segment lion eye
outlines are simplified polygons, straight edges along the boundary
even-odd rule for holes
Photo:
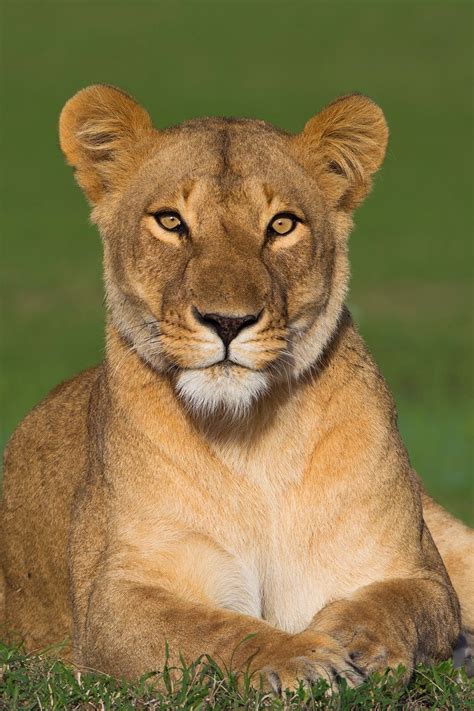
[[[288,234],[294,230],[297,224],[298,220],[294,215],[288,214],[280,214],[276,215],[270,223],[267,231],[271,234],[275,235],[284,236]]]
[[[180,217],[177,213],[171,212],[163,212],[161,213],[155,213],[154,216],[155,219],[160,226],[166,230],[170,231],[179,232],[183,230],[184,224]]]

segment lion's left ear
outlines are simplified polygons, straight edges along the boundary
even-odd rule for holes
[[[380,167],[385,154],[388,138],[388,129],[382,110],[370,99],[357,93],[337,99],[306,123],[303,131],[291,140],[298,160],[316,179],[331,206],[337,209],[351,211],[364,199],[371,187],[371,176]]]

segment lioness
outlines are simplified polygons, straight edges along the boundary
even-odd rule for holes
[[[130,679],[163,665],[167,640],[173,664],[207,653],[231,668],[258,672],[276,691],[321,676],[355,685],[375,670],[448,658],[463,625],[474,629],[474,606],[468,571],[473,534],[425,496],[398,433],[393,399],[344,306],[349,275],[347,244],[354,208],[362,202],[384,157],[389,132],[380,107],[360,94],[338,99],[309,121],[299,135],[290,135],[257,120],[208,118],[157,131],[145,110],[121,90],[100,84],[80,91],[65,105],[60,118],[60,145],[90,203],[103,240],[107,314],[105,362],[59,386],[20,423],[7,448],[0,537],[7,629],[20,633],[31,650],[71,637],[74,662]]]

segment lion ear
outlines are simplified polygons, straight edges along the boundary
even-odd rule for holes
[[[316,179],[331,206],[346,211],[353,210],[365,197],[371,188],[371,176],[381,165],[385,154],[388,138],[388,128],[382,111],[378,105],[368,98],[357,93],[337,99],[306,123],[303,131],[292,139],[296,148],[297,158]]]
[[[118,89],[107,85],[92,85],[78,92],[65,105],[60,116],[59,127],[60,145],[68,163],[75,168],[77,181],[93,204],[97,203],[106,191],[114,187],[130,170],[140,154],[138,144],[153,130],[150,118],[147,112],[125,93]]]

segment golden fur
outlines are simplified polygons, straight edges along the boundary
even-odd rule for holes
[[[228,665],[263,672],[274,690],[322,675],[356,684],[371,670],[448,658],[460,631],[459,604],[434,539],[460,598],[464,628],[474,628],[472,589],[473,533],[426,497],[412,469],[398,432],[393,400],[344,307],[348,280],[347,239],[352,223],[351,212],[369,192],[372,175],[383,161],[388,133],[381,109],[364,96],[341,97],[308,122],[301,133],[293,137],[257,120],[209,118],[161,131],[154,130],[148,114],[123,92],[101,84],[79,92],[66,104],[60,119],[60,144],[93,208],[92,217],[103,237],[107,314],[106,362],[58,387],[20,424],[7,447],[0,541],[1,564],[5,575],[6,628],[21,635],[32,649],[70,638],[75,663],[132,678],[163,664],[166,639],[174,662],[181,651],[188,661],[206,652]],[[297,216],[288,235],[275,234],[269,224],[280,213]],[[162,211],[179,215],[182,231],[171,231],[159,224]]]

